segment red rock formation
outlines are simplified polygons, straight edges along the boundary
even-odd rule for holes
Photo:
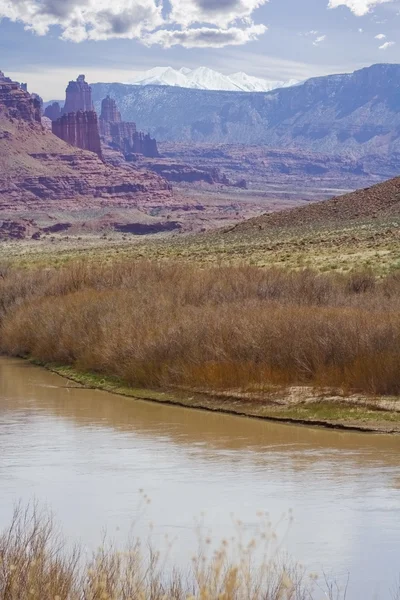
[[[61,117],[61,110],[60,106],[58,102],[56,102],[51,105],[47,106],[44,113],[44,116],[48,118],[52,121],[55,121]]]
[[[148,134],[144,134],[143,132],[136,132],[133,138],[133,143],[132,152],[143,155],[150,158],[154,158],[159,156],[157,145],[157,141]]]
[[[76,81],[70,81],[66,91],[66,100],[63,111],[64,114],[81,111],[84,112],[88,111],[89,112],[94,111],[94,108],[92,100],[92,93],[91,88],[85,80],[85,75],[79,75]]]
[[[119,123],[122,121],[120,112],[118,111],[117,106],[115,100],[107,96],[102,102],[100,120],[107,122],[114,123]]]
[[[195,167],[187,164],[174,162],[167,159],[162,159],[158,161],[151,160],[147,161],[136,157],[131,158],[138,158],[139,164],[146,168],[151,170],[163,177],[168,181],[175,183],[181,183],[185,182],[189,183],[204,182],[210,184],[220,184],[228,186],[232,185],[230,181],[224,173],[221,173],[219,169],[212,167]]]
[[[34,93],[31,94],[32,99],[37,101],[38,105],[39,105],[40,115],[41,117],[43,114],[43,105],[44,103],[42,98],[38,94]]]
[[[101,137],[103,142],[113,148],[121,151],[126,155],[133,152],[133,140],[137,130],[135,122],[122,122],[120,111],[119,113],[115,100],[107,96],[102,102],[102,108],[99,123]]]
[[[159,156],[156,140],[141,132],[137,132],[136,124],[133,122],[125,122],[121,120],[121,115],[117,107],[115,100],[107,96],[102,102],[102,109],[99,123],[100,127],[100,132],[103,142],[112,148],[122,151],[126,158],[132,154],[141,154],[150,158],[155,158]]]
[[[111,145],[116,148],[121,150],[125,154],[132,152],[133,142],[134,137],[136,133],[136,123],[123,122],[119,123],[109,123],[111,141]]]
[[[102,157],[100,137],[98,123],[97,114],[93,111],[82,112],[82,110],[75,113],[65,114],[61,117],[52,123],[52,132],[58,137],[73,146],[96,153],[100,158]]]
[[[29,237],[31,237],[37,233],[38,229],[34,221],[25,219],[18,220],[0,220],[0,241],[3,241],[11,239],[23,239]]]
[[[39,123],[41,122],[41,106],[38,97],[31,96],[28,92],[23,89],[19,83],[13,81],[9,78],[5,77],[4,73],[0,70],[0,113],[6,111],[10,117],[27,121],[35,121]]]
[[[150,202],[163,206],[172,201],[170,184],[154,173],[128,168],[120,168],[105,164],[96,153],[82,150],[67,143],[41,125],[38,103],[17,84],[1,74],[0,83],[0,230],[0,237],[27,237],[38,234],[34,227],[26,224],[21,228],[18,219],[17,211],[25,215],[27,211],[43,210],[50,215],[52,210],[63,211],[82,209],[102,210],[106,207],[136,208],[140,204],[146,205]],[[101,152],[96,113],[79,113],[66,116],[58,122],[59,132],[71,142]],[[53,226],[59,222],[56,216]]]

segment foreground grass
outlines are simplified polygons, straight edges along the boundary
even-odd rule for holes
[[[0,536],[0,600],[251,600],[310,600],[323,597],[329,600],[346,599],[346,585],[343,589],[327,580],[319,583],[315,576],[306,576],[304,569],[277,558],[266,558],[273,535],[269,525],[260,530],[263,552],[254,563],[257,540],[251,540],[248,544],[241,542],[234,548],[235,560],[227,542],[223,542],[220,548],[209,556],[206,550],[207,540],[200,547],[199,551],[183,574],[166,566],[168,557],[161,554],[139,540],[133,542],[122,552],[104,544],[92,558],[86,559],[79,548],[68,551],[50,515],[39,511],[37,507],[24,509],[20,506],[15,511],[10,525]]]
[[[384,430],[398,427],[400,384],[400,276],[396,273],[378,280],[369,272],[353,272],[347,275],[319,274],[309,270],[290,272],[245,266],[197,268],[187,264],[124,261],[110,265],[86,262],[73,262],[61,269],[20,270],[7,267],[0,272],[0,350],[10,355],[29,357],[41,362],[62,365],[97,378],[96,385],[137,390],[136,396],[205,407],[258,416],[313,421],[360,423],[370,429],[374,420],[384,423]]]

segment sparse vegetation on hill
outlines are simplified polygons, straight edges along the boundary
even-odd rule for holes
[[[62,233],[30,243],[9,242],[0,246],[0,259],[10,259],[17,264],[62,264],[83,255],[92,261],[110,262],[123,259],[135,260],[145,257],[155,260],[169,259],[207,265],[211,264],[239,265],[244,263],[257,266],[296,269],[310,268],[320,272],[348,272],[354,269],[368,269],[380,276],[389,274],[400,267],[400,177],[369,188],[329,200],[260,216],[230,227],[196,235],[175,235],[174,237],[138,240],[135,236],[122,237],[112,233],[101,239],[91,236],[78,237]]]
[[[288,211],[282,211],[253,218],[237,225],[235,229],[243,232],[255,229],[262,230],[295,228],[313,228],[317,225],[322,226],[345,224],[349,225],[355,221],[380,218],[395,218],[400,216],[400,176],[364,189],[306,206],[302,206]]]

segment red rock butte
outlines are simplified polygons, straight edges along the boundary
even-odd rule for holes
[[[55,102],[51,105],[47,106],[44,112],[44,116],[48,118],[52,121],[54,121],[61,117],[62,112],[60,106],[58,102]]]
[[[76,81],[70,81],[66,90],[66,101],[63,109],[61,112],[57,103],[48,108],[46,115],[52,120],[52,130],[53,134],[73,146],[96,153],[102,159],[102,154],[99,127],[98,118],[93,105],[91,88],[85,80],[85,75],[79,75]]]
[[[137,154],[141,154],[147,157],[152,158],[160,156],[157,147],[157,143],[155,139],[151,138],[150,134],[145,134],[142,132],[136,132],[133,138],[133,143],[132,152]]]

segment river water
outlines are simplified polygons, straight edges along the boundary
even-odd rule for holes
[[[123,544],[133,524],[135,534],[149,536],[161,550],[168,544],[170,559],[183,567],[197,549],[200,522],[201,537],[211,535],[214,542],[233,535],[257,536],[260,526],[260,512],[267,512],[277,531],[281,551],[287,552],[311,571],[328,573],[343,585],[350,573],[350,599],[388,598],[400,575],[400,437],[342,432],[277,424],[137,401],[98,391],[81,389],[58,376],[19,360],[0,359],[0,528],[8,525],[15,502],[36,500],[52,509],[69,541],[79,541],[90,552],[98,546],[106,529],[109,537]],[[144,493],[152,500],[147,505]],[[284,516],[293,513],[293,521]]]

